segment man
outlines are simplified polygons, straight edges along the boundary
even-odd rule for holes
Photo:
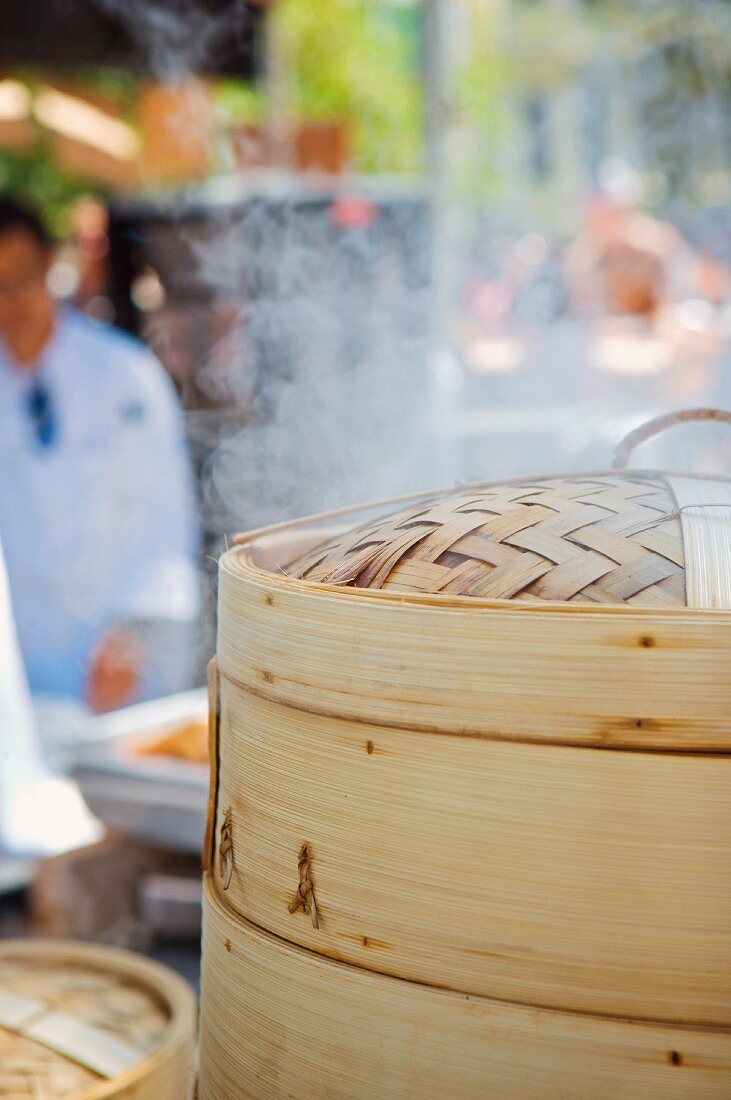
[[[151,353],[129,337],[58,305],[46,287],[53,246],[38,216],[11,200],[0,198],[0,538],[3,542],[21,649],[32,692],[83,699],[96,710],[111,709],[170,685],[155,684],[154,646],[144,656],[141,644],[145,627],[160,622],[192,623],[198,609],[196,562],[198,537],[192,481],[187,459],[182,419],[171,382]]]

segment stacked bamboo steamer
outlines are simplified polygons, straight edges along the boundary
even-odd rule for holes
[[[190,1073],[195,1023],[195,1000],[187,984],[165,968],[122,951],[88,945],[37,940],[0,943],[0,1097],[12,1100],[178,1100],[184,1096]]]
[[[354,529],[340,515],[244,536],[221,561],[218,658],[211,675],[213,772],[205,885],[200,1100],[393,1097],[522,1100],[728,1100],[731,1080],[731,479],[617,471],[474,486],[405,503]],[[686,418],[731,416],[697,409]]]

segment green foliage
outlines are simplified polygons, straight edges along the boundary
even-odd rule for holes
[[[475,45],[468,60],[455,75],[454,97],[456,118],[463,134],[470,134],[471,155],[465,157],[452,169],[453,184],[464,202],[479,205],[498,194],[500,168],[495,159],[495,153],[503,139],[505,89],[510,79],[511,67],[509,61],[492,46],[494,34],[476,33],[484,29],[478,22],[473,28]]]
[[[131,74],[123,70],[100,65],[86,65],[74,68],[66,74],[68,78],[79,91],[99,94],[115,106],[123,114],[129,115],[135,111],[139,81]],[[57,73],[62,77],[65,73],[61,68]]]
[[[409,173],[419,170],[422,158],[422,101],[418,68],[415,62],[414,41],[418,34],[417,8],[394,8],[374,0],[281,0],[273,12],[274,32],[279,38],[291,77],[290,106],[293,115],[309,121],[346,120],[351,128],[355,165],[361,171]]]
[[[52,232],[62,237],[67,231],[67,216],[70,205],[79,197],[96,191],[97,189],[82,181],[68,176],[58,168],[49,149],[40,140],[30,153],[23,154],[0,151],[0,193],[11,195],[19,200],[28,202],[38,209]]]
[[[257,125],[263,121],[265,110],[264,93],[259,87],[236,80],[230,79],[218,81],[214,90],[214,101],[217,109],[229,125]]]
[[[395,5],[385,0],[282,0],[272,9],[273,33],[278,35],[290,73],[290,112],[296,121],[344,121],[350,130],[354,165],[358,171],[415,174],[423,165],[423,130],[420,61],[420,5],[416,2]],[[35,146],[28,154],[0,151],[0,190],[37,204],[55,233],[64,234],[69,205],[80,195],[104,191],[65,173],[56,165],[51,148],[39,127]],[[264,90],[229,79],[216,84],[215,101],[222,118],[230,125],[262,123],[265,113]],[[102,94],[127,114],[134,114],[137,81],[128,74],[99,67],[85,67],[68,74],[77,86]],[[44,74],[29,68],[13,74],[34,90]]]
[[[82,195],[103,193],[103,188],[67,174],[56,164],[52,149],[41,127],[36,127],[34,146],[27,152],[0,151],[0,193],[8,194],[37,208],[53,233],[61,238],[67,231],[68,212],[72,203]],[[88,66],[67,74],[61,69],[54,71],[54,75],[71,78],[77,87],[98,92],[124,108],[133,104],[134,84],[128,76],[105,68]],[[22,67],[13,72],[13,78],[22,82],[34,93],[43,82],[44,72],[32,67]]]

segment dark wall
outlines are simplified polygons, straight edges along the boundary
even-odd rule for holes
[[[237,0],[1,0],[0,5],[0,64],[47,64],[57,66],[110,65],[167,78],[193,72],[253,78],[261,69],[264,8]]]

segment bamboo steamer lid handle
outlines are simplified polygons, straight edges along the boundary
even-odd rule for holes
[[[617,446],[612,464],[612,469],[625,469],[634,450],[639,444],[672,427],[683,422],[712,420],[722,422],[731,425],[731,410],[727,410],[708,407],[701,407],[679,410],[653,418],[629,433],[625,437]]]
[[[684,552],[687,607],[713,609],[731,609],[731,484],[726,478],[722,480],[690,478],[677,475],[665,475],[677,504],[677,513],[681,519]],[[642,442],[677,424],[694,421],[717,421],[731,425],[731,410],[701,407],[675,411],[652,419],[628,434],[617,447],[613,462],[613,469],[625,469],[635,447]]]

